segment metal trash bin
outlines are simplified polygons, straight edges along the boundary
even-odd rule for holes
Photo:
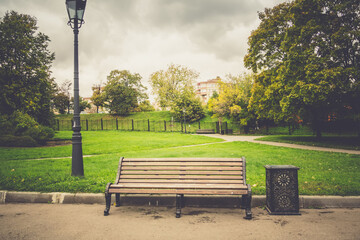
[[[299,210],[299,204],[298,181],[298,172],[299,168],[295,166],[289,165],[265,165],[266,171],[266,207],[270,215],[300,215]]]

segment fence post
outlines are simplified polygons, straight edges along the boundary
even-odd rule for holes
[[[118,130],[118,119],[116,117],[116,130]]]
[[[134,131],[134,120],[132,118],[132,131]]]
[[[103,130],[103,119],[101,117],[101,130]]]
[[[148,130],[150,133],[150,120],[148,118]]]
[[[88,131],[88,119],[86,119],[86,131]]]
[[[167,129],[166,128],[166,120],[164,120],[164,127],[165,133]]]

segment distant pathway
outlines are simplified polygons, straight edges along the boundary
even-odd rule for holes
[[[345,153],[352,154],[356,154],[360,155],[360,151],[358,150],[353,150],[339,149],[322,147],[310,146],[294,144],[284,143],[275,142],[261,141],[255,139],[260,138],[264,136],[237,136],[231,135],[209,134],[196,134],[198,135],[207,136],[209,137],[220,138],[226,141],[226,142],[243,141],[268,145],[282,147],[294,148],[299,149],[310,150],[321,151],[332,152]]]

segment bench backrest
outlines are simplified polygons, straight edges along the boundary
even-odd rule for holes
[[[121,192],[136,193],[168,193],[191,194],[246,194],[247,189],[246,184],[246,179],[245,158],[121,158],[119,162],[118,173],[115,181],[115,185],[122,189]]]

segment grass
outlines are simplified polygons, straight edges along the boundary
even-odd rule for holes
[[[259,140],[264,141],[279,142],[296,144],[312,146],[326,147],[331,148],[335,148],[355,150],[360,150],[360,138],[355,136],[323,136],[320,140],[313,136],[286,136],[278,135],[276,136],[268,136],[256,139]]]
[[[83,143],[83,154],[86,155],[113,154],[124,152],[141,151],[155,149],[169,148],[174,147],[223,141],[220,139],[210,138],[202,136],[189,135],[178,133],[136,132],[124,131],[82,131]],[[0,162],[6,160],[21,160],[28,159],[51,158],[70,157],[72,153],[72,145],[65,145],[67,146],[47,147],[23,148],[12,148],[0,147]],[[56,133],[55,138],[66,140],[71,139],[72,135],[72,131],[62,131]]]
[[[36,160],[29,160],[33,158],[46,157],[54,158],[59,157],[66,157],[71,155],[71,146],[40,148],[0,148],[0,189],[23,191],[62,192],[103,192],[107,182],[113,182],[116,175],[118,160],[120,156],[131,157],[240,157],[245,156],[247,160],[247,181],[252,187],[254,194],[265,194],[265,172],[264,165],[294,165],[300,167],[299,174],[299,190],[302,195],[360,195],[360,155],[312,151],[270,146],[246,142],[215,143],[210,145],[206,145],[182,147],[183,146],[218,141],[220,140],[205,137],[174,133],[123,132],[109,131],[101,132],[83,132],[83,143],[84,155],[90,154],[95,156],[84,157],[84,165],[85,177],[71,177],[71,158]],[[67,139],[71,137],[71,132],[62,132],[57,134],[58,138]]]

